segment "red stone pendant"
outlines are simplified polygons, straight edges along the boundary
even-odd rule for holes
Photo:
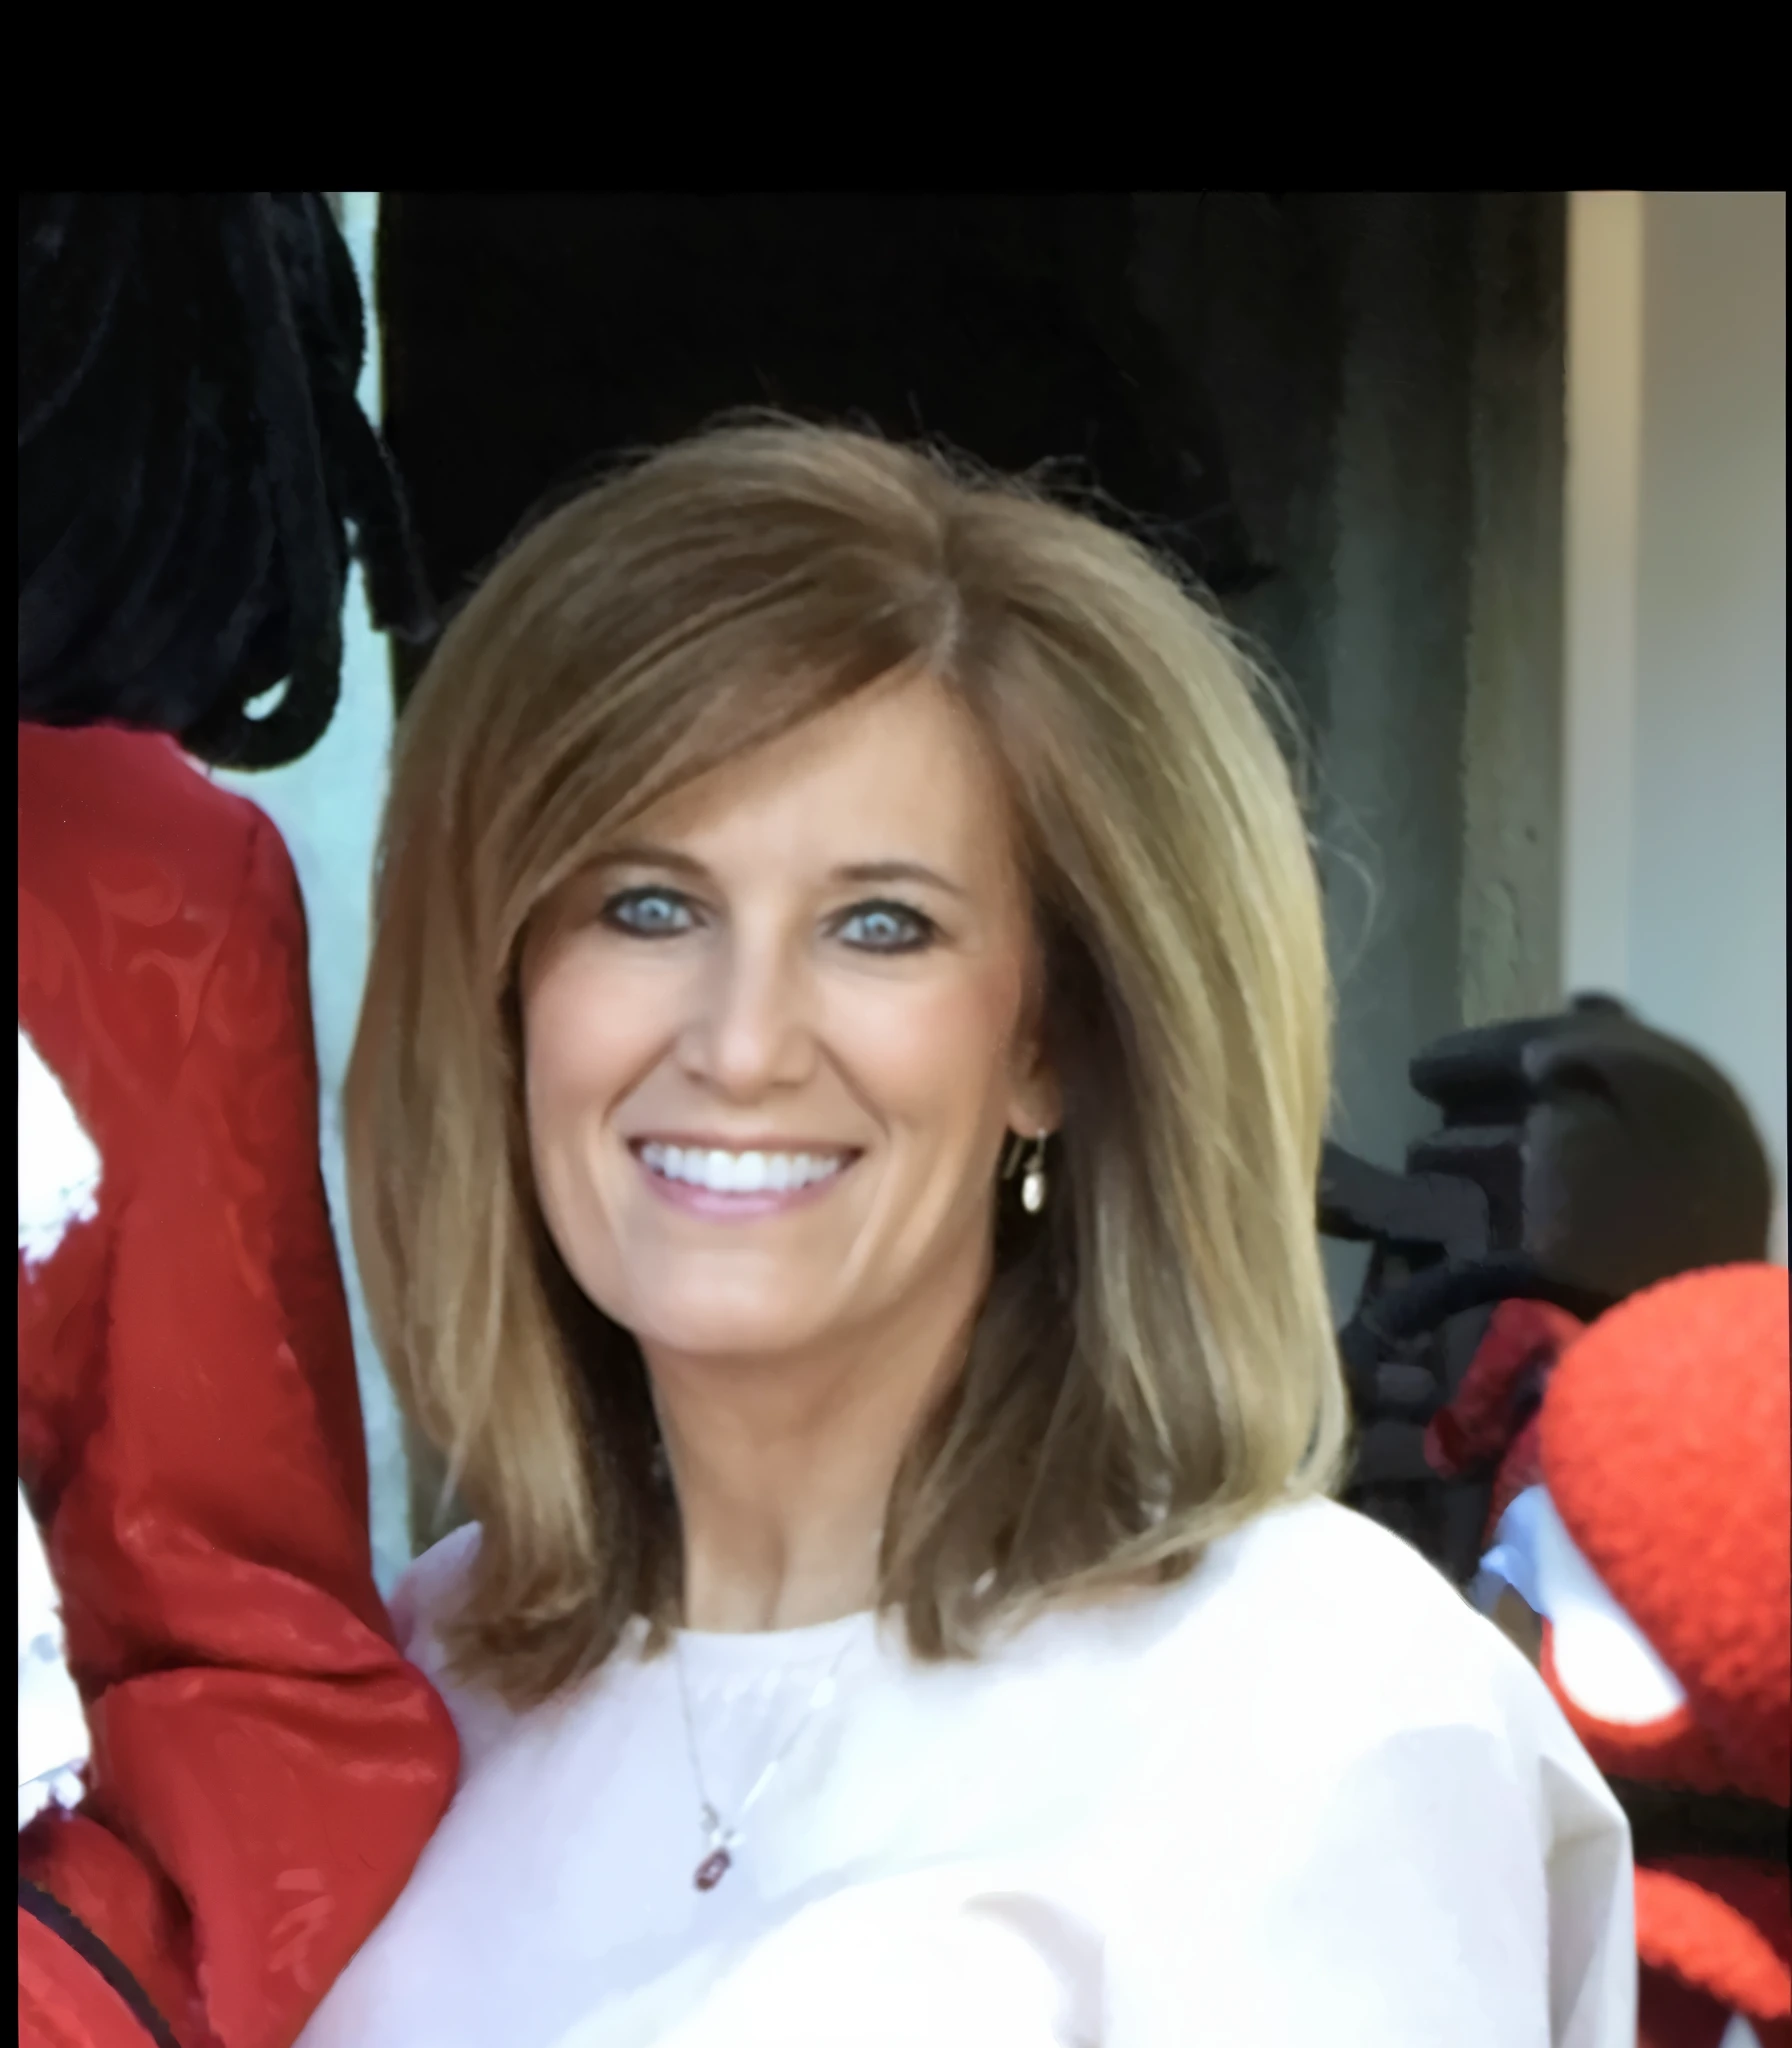
[[[706,1892],[716,1887],[731,1866],[732,1858],[727,1848],[718,1847],[701,1862],[695,1873],[694,1881],[696,1889]]]

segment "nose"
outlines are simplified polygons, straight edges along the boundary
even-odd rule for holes
[[[802,963],[776,933],[755,934],[737,929],[710,953],[693,986],[691,1013],[678,1042],[679,1065],[688,1077],[732,1098],[749,1101],[779,1089],[798,1086],[810,1076],[816,1054],[809,991]]]

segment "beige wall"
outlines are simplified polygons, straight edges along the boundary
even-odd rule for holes
[[[1784,193],[1577,193],[1570,213],[1563,965],[1568,988],[1606,987],[1632,999],[1649,1020],[1697,1045],[1729,1072],[1750,1102],[1772,1149],[1781,1192],[1775,1256],[1785,1258],[1786,1088],[1785,252]]]

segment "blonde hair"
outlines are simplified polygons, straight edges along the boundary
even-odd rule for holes
[[[1347,1424],[1314,1221],[1331,1023],[1319,893],[1296,790],[1265,713],[1275,702],[1220,622],[1134,541],[1027,486],[857,432],[760,420],[726,426],[660,451],[556,510],[510,549],[445,633],[399,731],[376,890],[374,956],[345,1096],[354,1232],[374,1327],[397,1389],[484,1529],[467,1597],[448,1639],[459,1668],[522,1702],[541,1699],[604,1661],[633,1614],[662,1625],[678,1599],[680,1545],[638,1347],[579,1293],[546,1235],[533,1192],[523,1117],[516,975],[530,919],[612,836],[670,793],[875,682],[924,671],[958,694],[987,732],[1011,792],[1043,937],[1046,1047],[1064,1091],[1051,1201],[1041,1226],[1001,1216],[994,1279],[955,1387],[908,1448],[888,1510],[878,1592],[922,1657],[971,1654],[997,1620],[1186,1573],[1208,1543],[1272,1503],[1335,1482]]]

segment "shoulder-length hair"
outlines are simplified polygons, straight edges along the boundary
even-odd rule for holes
[[[1317,881],[1294,781],[1267,716],[1275,701],[1218,619],[1138,543],[1030,487],[858,432],[756,419],[673,444],[563,505],[512,546],[449,627],[399,731],[376,889],[374,955],[345,1096],[354,1232],[374,1326],[397,1389],[484,1532],[448,1646],[460,1669],[519,1701],[540,1700],[603,1662],[634,1615],[660,1627],[676,1609],[681,1557],[641,1356],[632,1338],[581,1296],[547,1236],[532,1184],[523,1111],[517,972],[530,923],[609,840],[674,791],[886,677],[923,671],[954,691],[981,724],[1005,777],[1034,896],[1045,964],[1044,1032],[1065,1105],[1045,1219],[1000,1216],[994,1277],[959,1378],[907,1447],[885,1521],[878,1596],[923,1658],[972,1654],[997,1621],[1182,1575],[1210,1541],[1274,1502],[1331,1485],[1347,1418],[1317,1240],[1315,1187],[1328,1092],[1330,1000]]]

